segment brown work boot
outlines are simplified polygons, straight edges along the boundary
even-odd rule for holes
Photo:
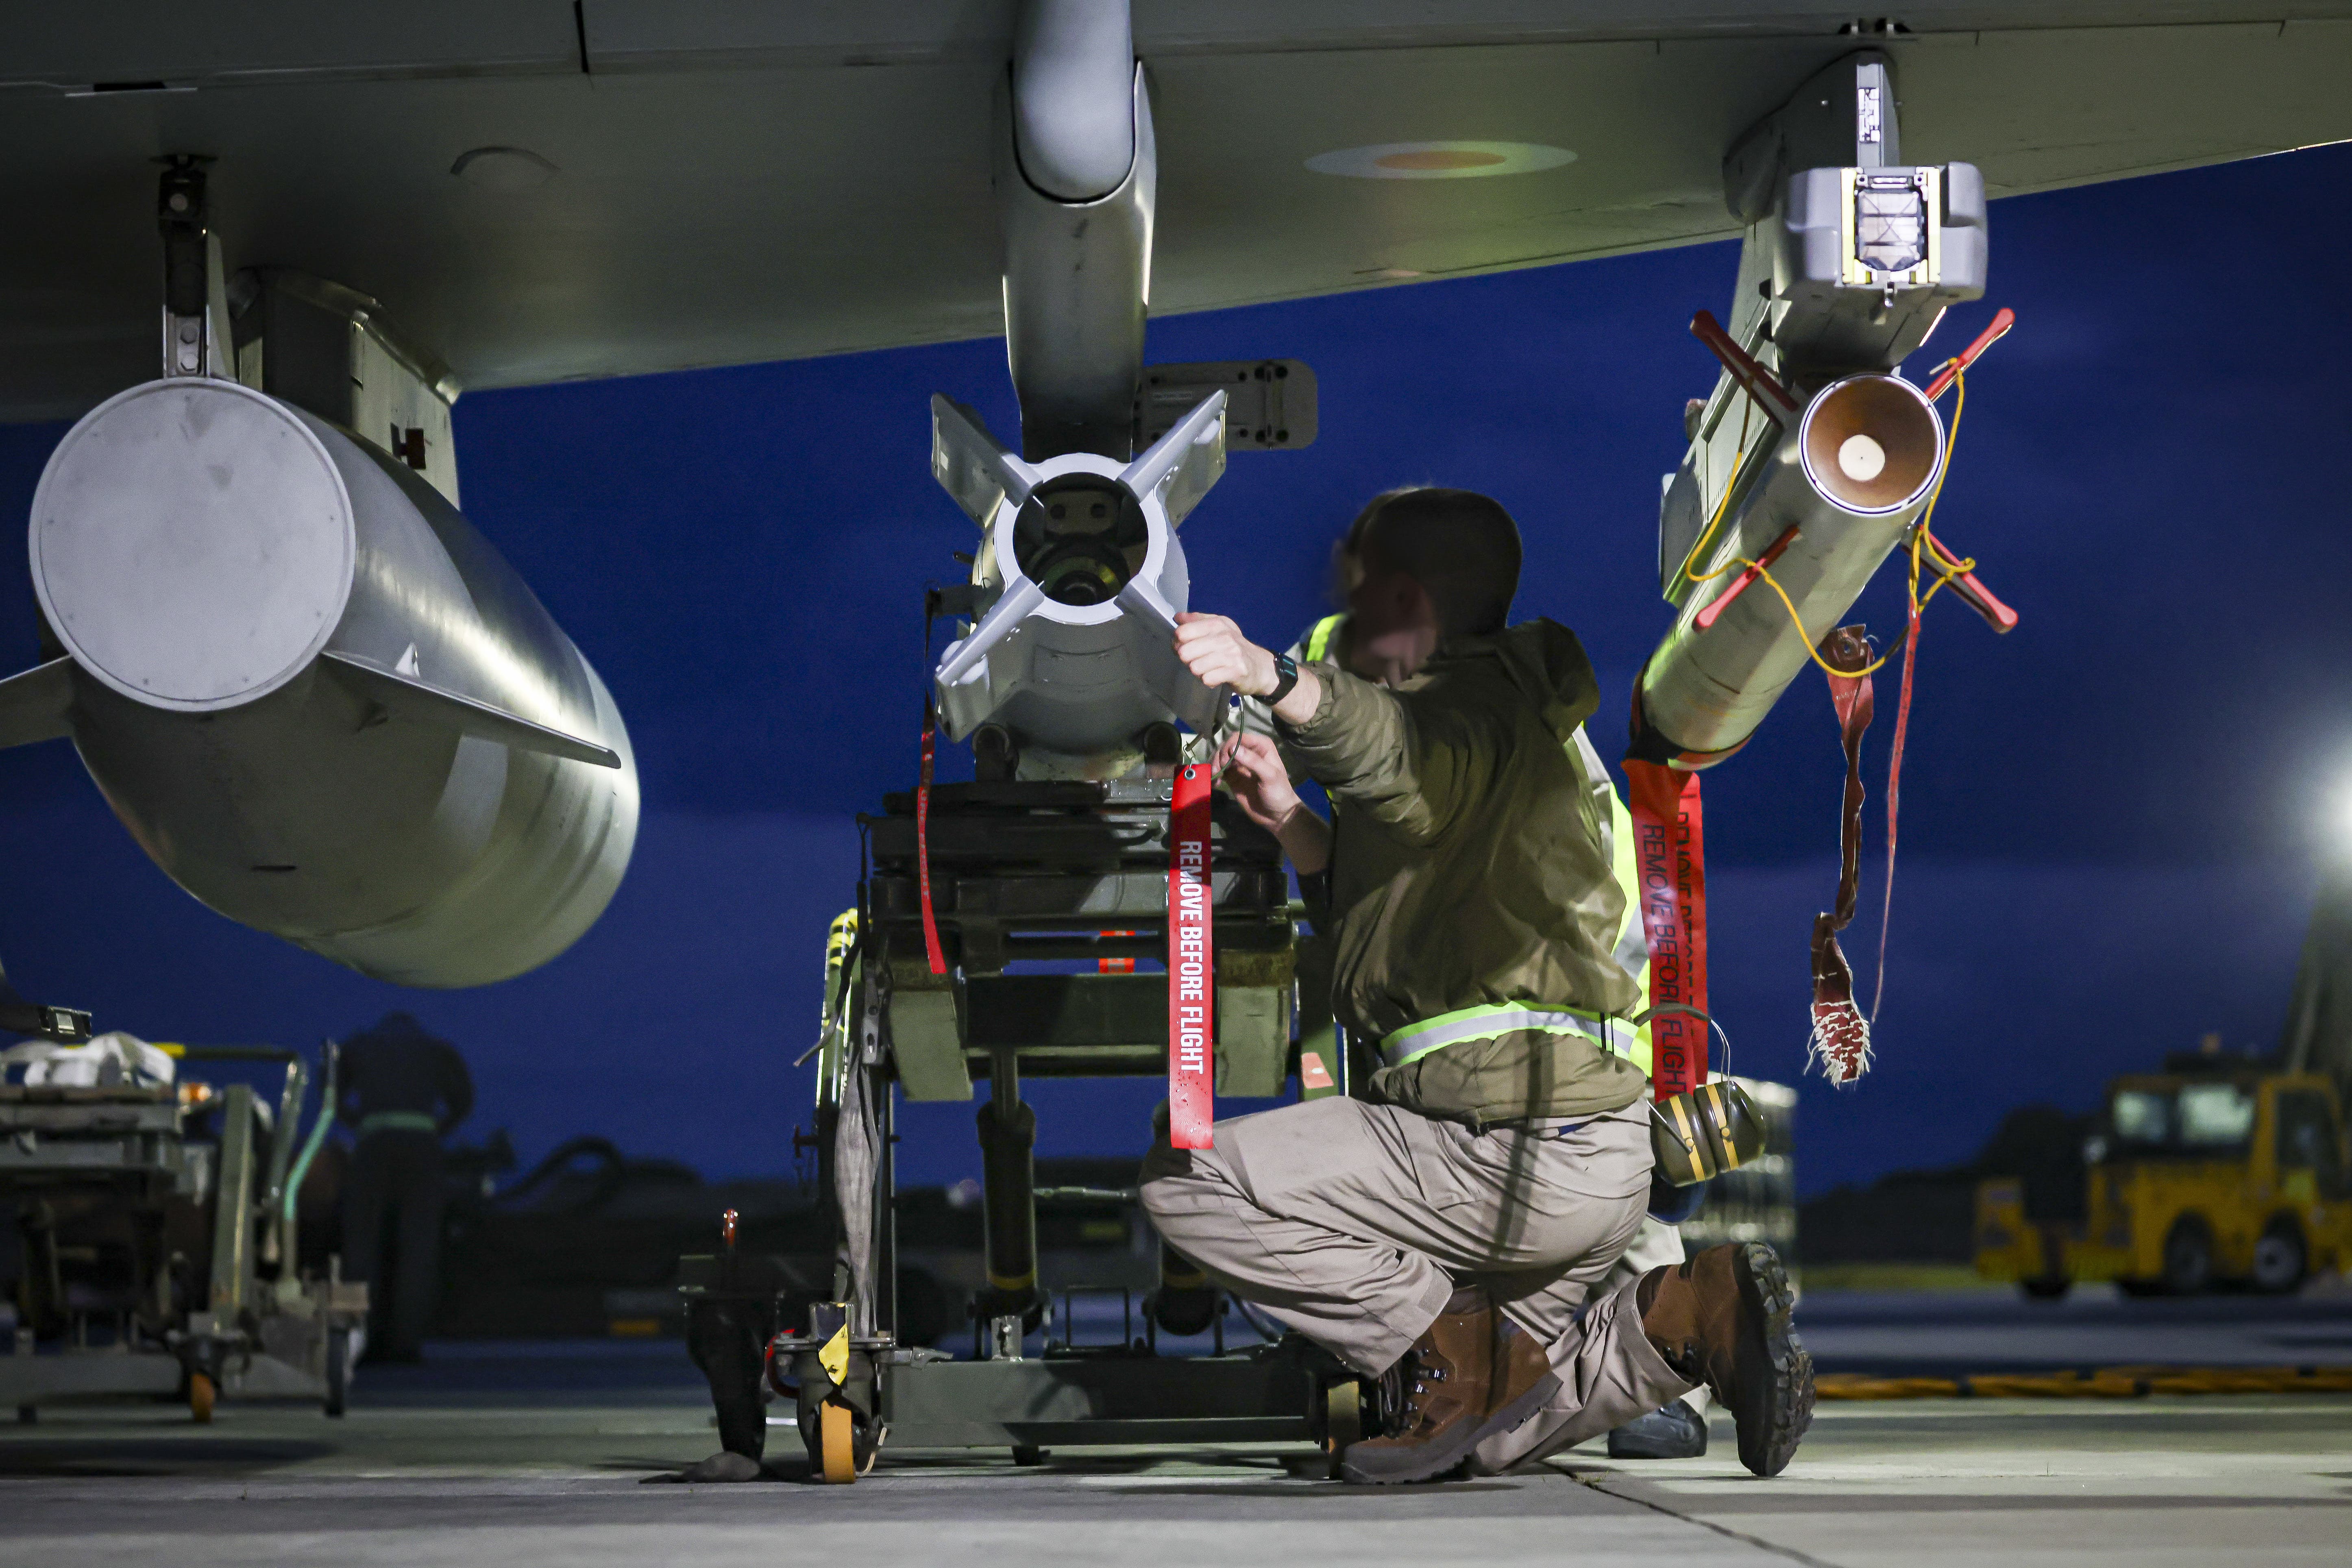
[[[1481,1440],[1520,1426],[1560,1386],[1542,1344],[1494,1308],[1483,1290],[1473,1288],[1456,1291],[1444,1310],[1398,1363],[1403,1395],[1394,1435],[1351,1443],[1341,1455],[1340,1475],[1348,1481],[1370,1485],[1428,1480],[1461,1464]]]
[[[1709,1247],[1682,1263],[1652,1270],[1639,1284],[1636,1299],[1643,1332],[1668,1366],[1680,1376],[1706,1385],[1736,1418],[1740,1461],[1758,1476],[1773,1476],[1787,1467],[1809,1426],[1814,1404],[1813,1363],[1792,1327],[1793,1293],[1774,1249],[1762,1242]]]

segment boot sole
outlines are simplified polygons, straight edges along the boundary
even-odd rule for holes
[[[1605,1451],[1612,1459],[1676,1459],[1704,1457],[1708,1447],[1708,1431],[1705,1419],[1677,1401],[1657,1412],[1649,1413],[1611,1431]],[[1670,1415],[1678,1406],[1687,1414],[1685,1417]]]
[[[1736,1409],[1740,1461],[1755,1474],[1767,1477],[1778,1474],[1789,1465],[1811,1422],[1815,1397],[1813,1363],[1792,1326],[1794,1295],[1776,1252],[1767,1244],[1750,1242],[1740,1247],[1734,1268],[1748,1321],[1738,1352],[1742,1396]]]
[[[1339,1473],[1349,1483],[1377,1485],[1413,1483],[1434,1479],[1470,1458],[1477,1445],[1494,1436],[1513,1430],[1531,1417],[1562,1385],[1557,1374],[1549,1373],[1478,1426],[1416,1450],[1375,1450],[1381,1460],[1394,1459],[1394,1468],[1366,1468],[1359,1444],[1343,1452]]]

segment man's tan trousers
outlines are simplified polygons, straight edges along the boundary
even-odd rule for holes
[[[1227,1289],[1325,1347],[1366,1377],[1385,1373],[1434,1321],[1458,1283],[1479,1283],[1515,1322],[1546,1344],[1561,1387],[1546,1406],[1517,1431],[1487,1439],[1475,1455],[1480,1468],[1495,1469],[1579,1442],[1673,1399],[1692,1385],[1669,1371],[1641,1331],[1631,1280],[1597,1301],[1591,1299],[1643,1225],[1652,1165],[1644,1106],[1566,1125],[1476,1131],[1406,1110],[1335,1096],[1216,1124],[1213,1151],[1173,1151],[1162,1134],[1142,1168],[1142,1202],[1163,1238]]]

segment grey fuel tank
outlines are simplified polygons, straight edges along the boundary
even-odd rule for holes
[[[622,717],[598,676],[508,563],[434,488],[326,421],[234,382],[193,376],[133,386],[94,409],[63,438],[38,483],[30,523],[29,561],[54,658],[0,684],[0,744],[69,734],[98,786],[142,847],[185,890],[217,911],[373,976],[411,985],[456,988],[510,978],[559,954],[599,918],[626,869],[638,824],[638,784]]]

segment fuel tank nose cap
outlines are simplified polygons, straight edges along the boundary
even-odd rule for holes
[[[288,406],[234,382],[185,377],[144,384],[110,397],[70,429],[48,461],[35,495],[28,542],[34,587],[48,623],[81,668],[114,690],[150,706],[188,711],[220,710],[255,700],[291,680],[322,650],[341,617],[352,586],[357,541],[349,490],[322,443]]]

